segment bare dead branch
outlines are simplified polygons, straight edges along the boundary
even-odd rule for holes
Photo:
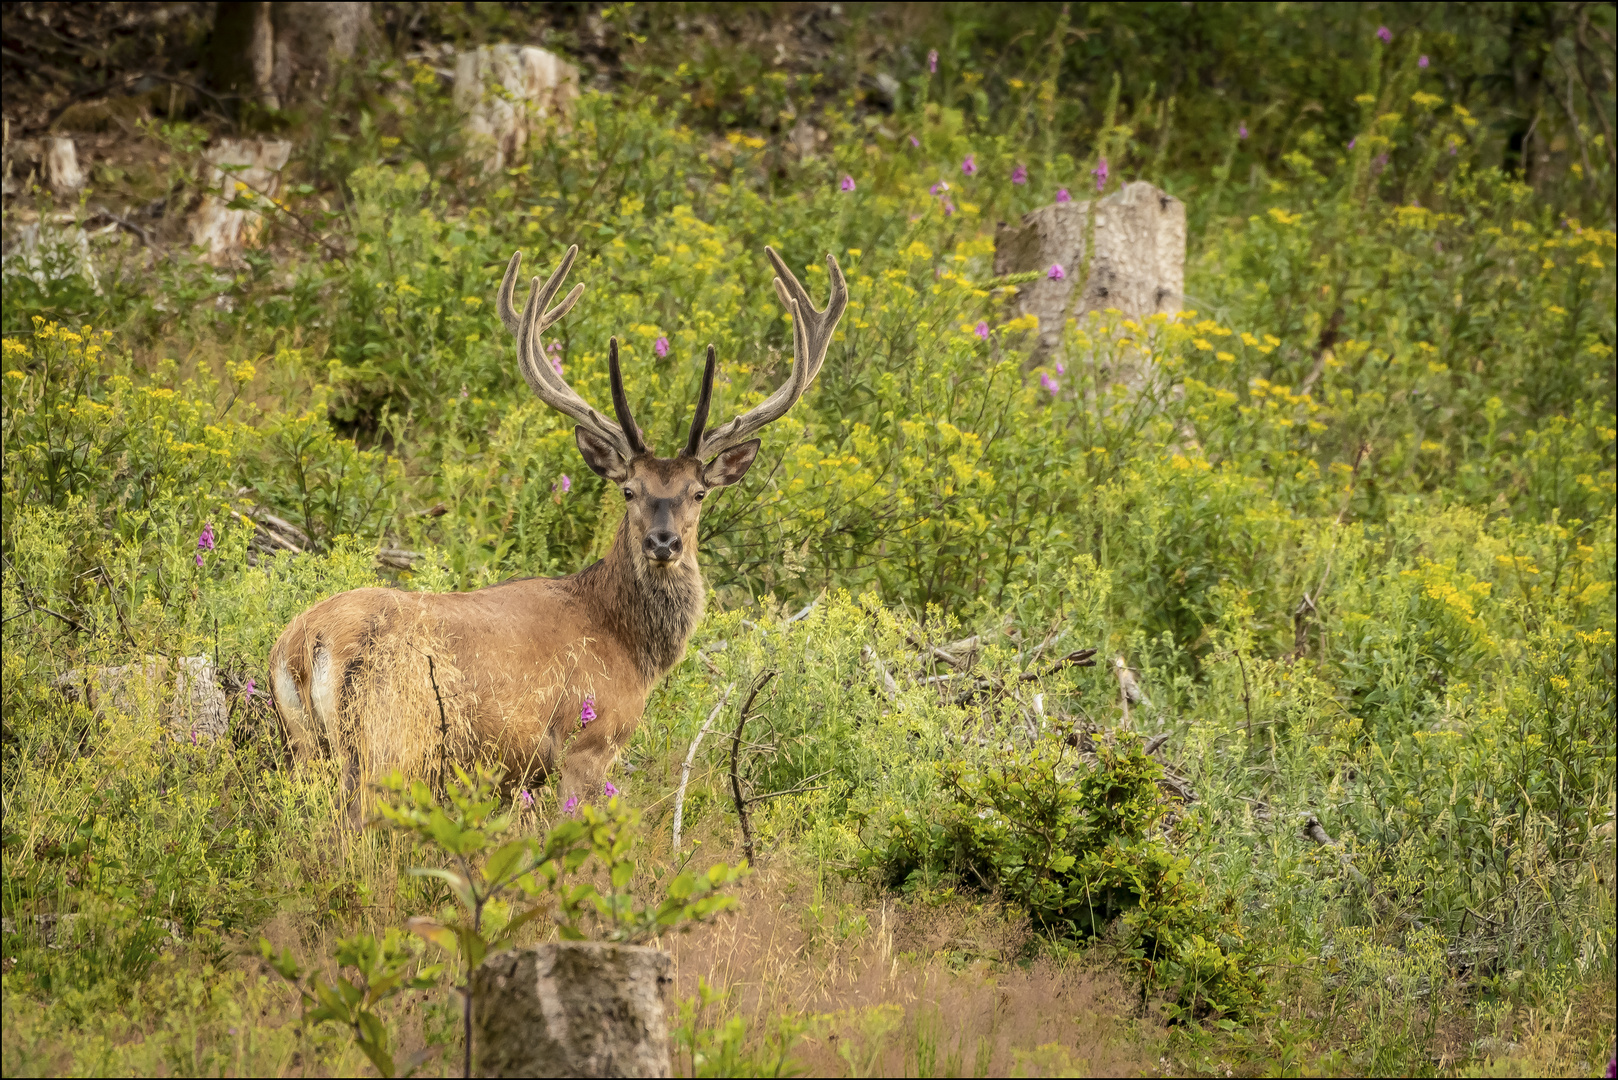
[[[718,701],[699,730],[692,742],[682,766],[680,782],[677,789],[674,806],[671,850],[677,855],[680,849],[683,815],[683,804],[690,775],[699,746],[724,707],[735,685],[734,682],[725,687]]]

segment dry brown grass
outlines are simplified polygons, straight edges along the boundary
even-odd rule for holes
[[[1153,1022],[1137,1019],[1137,1000],[1119,978],[1075,963],[1023,959],[1030,935],[1025,922],[961,900],[935,905],[871,898],[863,889],[784,862],[762,868],[742,889],[740,911],[719,924],[667,943],[676,956],[677,997],[695,996],[702,980],[727,996],[727,1007],[747,1019],[755,1041],[779,1017],[794,1017],[808,1023],[793,1055],[809,1075],[1044,1075],[1077,1071],[1089,1075],[1137,1074],[1155,1063],[1162,1032]]]

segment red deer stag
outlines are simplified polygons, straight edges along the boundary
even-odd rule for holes
[[[540,336],[577,303],[583,284],[546,311],[578,252],[574,246],[544,286],[534,277],[526,307],[519,316],[511,304],[522,253],[512,257],[497,295],[500,316],[516,337],[519,369],[538,398],[577,422],[576,445],[590,469],[621,488],[627,509],[606,557],[571,577],[517,580],[464,593],[430,594],[383,588],[354,589],[318,603],[289,623],[269,658],[275,704],[295,759],[337,758],[354,815],[364,777],[395,769],[419,776],[454,762],[493,761],[503,766],[510,782],[561,768],[561,795],[588,799],[601,795],[606,771],[635,730],[654,682],[679,662],[704,609],[705,585],[697,560],[698,518],[707,493],[743,479],[759,449],[758,431],[788,412],[815,379],[848,298],[843,273],[829,254],[830,297],[825,311],[814,311],[810,296],[773,249],[765,249],[776,272],[775,287],[793,322],[794,359],[789,379],[763,402],[715,429],[706,430],[716,357],[711,344],[687,443],[675,458],[657,457],[633,420],[620,375],[616,337],[608,345],[615,425],[587,404],[546,361]]]

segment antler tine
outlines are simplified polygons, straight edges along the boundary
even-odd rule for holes
[[[712,389],[716,371],[716,349],[711,343],[707,346],[705,366],[698,401],[690,427],[687,446],[682,453],[686,456],[697,456],[700,451],[711,403]]]
[[[548,405],[574,420],[611,445],[627,460],[634,452],[631,441],[619,426],[606,419],[583,400],[551,366],[543,351],[541,334],[572,307],[583,293],[583,284],[576,285],[564,300],[549,311],[543,309],[558,288],[577,251],[575,245],[569,251],[562,264],[543,286],[537,276],[532,280],[527,304],[519,317],[511,305],[514,282],[521,258],[520,251],[513,256],[501,285],[497,303],[502,319],[517,337],[519,369],[535,394]]]
[[[618,343],[615,336],[609,340],[609,368],[611,392],[615,411],[622,431],[633,453],[638,454],[645,453],[647,448],[641,438],[639,430],[633,418],[623,383],[618,353]]]
[[[827,254],[830,295],[825,309],[816,311],[809,294],[773,248],[766,247],[766,254],[777,273],[774,284],[778,296],[793,318],[794,363],[787,381],[762,403],[716,429],[703,438],[697,455],[706,458],[747,440],[765,426],[783,416],[802,396],[819,372],[838,322],[848,303],[847,283],[835,258]]]
[[[515,252],[509,263],[497,295],[497,307],[501,318],[508,330],[514,334],[518,332],[520,317],[511,304],[523,254],[520,250]],[[572,245],[541,291],[539,301],[542,312],[549,303],[574,262],[578,251],[577,245]],[[584,290],[580,283],[555,308],[545,311],[540,330],[546,329],[570,310]]]

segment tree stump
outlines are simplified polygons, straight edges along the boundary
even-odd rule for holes
[[[233,263],[239,258],[243,249],[255,239],[262,222],[258,213],[245,209],[233,209],[226,205],[234,199],[239,182],[255,196],[275,197],[279,192],[280,174],[289,159],[292,147],[290,142],[271,139],[222,139],[204,153],[203,179],[209,190],[188,225],[192,243],[203,248],[205,260],[217,265]]]
[[[549,51],[530,46],[497,44],[458,54],[456,60],[452,97],[455,106],[467,115],[466,133],[475,153],[481,154],[486,171],[496,172],[513,164],[525,145],[533,119],[564,114],[578,92],[578,69]]]
[[[178,657],[173,660],[149,654],[143,662],[123,665],[71,669],[54,680],[54,686],[67,700],[85,702],[98,717],[117,711],[131,716],[147,712],[161,714],[170,736],[180,740],[214,739],[228,735],[229,702],[218,679],[211,656]],[[167,712],[160,707],[167,696]]]
[[[329,87],[335,66],[352,58],[372,26],[369,2],[328,2],[222,2],[216,5],[213,33],[208,52],[210,82],[218,89],[241,94],[270,109],[280,109],[316,100],[320,92]]]
[[[48,188],[58,195],[74,195],[85,185],[85,178],[77,157],[76,147],[73,139],[65,137],[52,137],[46,140],[44,156],[44,172]]]
[[[473,1044],[481,1076],[669,1077],[667,1006],[673,961],[667,953],[652,948],[589,942],[562,942],[500,953],[487,959],[472,976]]]
[[[1132,318],[1180,311],[1183,296],[1186,241],[1185,204],[1145,181],[1136,181],[1097,201],[1058,203],[1031,211],[1015,226],[1000,224],[996,234],[995,274],[1000,275],[1038,271],[1042,277],[1019,287],[1016,301],[1019,314],[1033,314],[1039,318],[1039,337],[1033,359],[1038,364],[1059,346],[1067,319],[1111,307]],[[1092,205],[1094,250],[1089,253],[1087,280],[1077,280],[1086,263],[1086,233],[1091,227]],[[1124,381],[1139,384],[1146,373],[1138,372]],[[1064,268],[1060,279],[1050,275],[1053,265]]]

